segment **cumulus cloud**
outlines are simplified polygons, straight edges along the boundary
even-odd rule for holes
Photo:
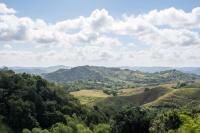
[[[88,16],[83,16],[54,23],[47,23],[45,20],[39,19],[34,20],[28,17],[18,17],[15,10],[6,6],[5,4],[0,4],[0,42],[15,45],[22,43],[27,43],[28,46],[31,41],[31,44],[29,50],[16,50],[8,45],[3,46],[4,50],[0,50],[0,60],[3,65],[10,64],[10,62],[17,63],[24,63],[36,65],[40,62],[48,65],[63,64],[82,65],[86,64],[93,65],[143,65],[141,66],[149,65],[185,65],[200,65],[200,57],[199,53],[200,49],[200,37],[199,33],[200,23],[200,7],[194,8],[189,12],[179,9],[173,8],[164,9],[159,11],[155,9],[144,14],[125,16],[114,18],[106,9],[96,9]],[[30,50],[30,49],[39,50],[37,53]]]
[[[146,42],[144,43],[149,44],[156,45],[154,44],[163,45],[179,45],[183,46],[196,45],[200,45],[200,37],[198,32],[195,32],[191,30],[186,29],[166,28],[161,28],[157,27],[151,23],[140,17],[126,17],[124,21],[120,21],[120,22],[114,24],[112,28],[112,32],[116,34],[132,36],[135,37],[141,41]]]
[[[1,3],[0,4],[0,14],[15,14],[16,12],[14,9],[10,8],[8,8],[5,4]]]
[[[19,18],[17,16],[11,15],[0,15],[0,40],[8,41],[17,40],[25,40],[29,39],[27,37],[30,35],[28,31],[31,30],[32,24],[33,26],[33,21],[29,18],[25,17]]]
[[[159,11],[155,10],[151,11],[147,14],[140,15],[136,16],[129,16],[124,18],[120,20],[114,19],[105,9],[99,10],[94,10],[89,17],[81,17],[58,22],[54,24],[48,24],[43,20],[39,19],[35,21],[30,18],[26,17],[18,17],[14,15],[0,15],[0,40],[10,41],[15,40],[20,41],[29,40],[34,41],[40,43],[52,43],[57,44],[62,43],[67,45],[70,44],[74,44],[87,43],[89,44],[98,38],[107,33],[111,33],[119,35],[125,35],[134,37],[148,44],[155,44],[164,45],[168,44],[173,45],[180,45],[184,46],[193,45],[199,45],[199,33],[186,28],[190,25],[198,27],[200,17],[198,13],[200,8],[194,8],[190,13],[186,13],[182,10],[179,10],[174,8],[170,8]],[[172,27],[164,28],[160,28],[159,25],[167,25]],[[179,29],[174,29],[178,26],[182,26],[185,28]]]
[[[142,41],[142,39],[145,43],[156,44],[164,46],[173,46],[178,45],[183,46],[196,45],[200,45],[200,38],[199,33],[190,31],[188,30],[180,29],[182,30],[170,29],[159,29],[155,30],[152,30],[152,32],[148,34],[144,34],[137,37]]]
[[[159,10],[155,10],[151,11],[147,14],[141,15],[137,17],[139,17],[155,25],[161,26],[164,25],[168,25],[175,28],[200,28],[200,7],[195,8],[190,12],[185,12],[184,10],[173,8],[175,7],[171,7],[171,8],[166,9],[158,11]]]

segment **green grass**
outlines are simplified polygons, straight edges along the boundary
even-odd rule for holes
[[[88,106],[92,106],[95,102],[103,99],[107,97],[110,97],[110,95],[108,95],[101,90],[82,90],[73,92],[69,93],[71,94],[80,100],[81,104],[88,105]]]
[[[97,101],[95,105],[97,106],[109,114],[112,114],[113,112],[117,112],[124,106],[130,106],[128,105],[135,106],[140,106],[147,103],[151,102],[168,93],[168,92],[172,90],[167,88],[161,87],[158,87],[151,89],[147,91],[142,92],[144,93],[139,93],[128,96],[124,96],[108,97],[104,99]]]
[[[100,100],[105,99],[102,97],[92,97],[82,96],[78,96],[80,97],[75,97],[79,99],[81,104],[89,106],[93,106],[95,102],[99,101]]]
[[[140,87],[136,88],[130,88],[118,90],[118,96],[129,96],[142,93],[144,92],[144,88]]]
[[[161,108],[179,108],[186,107],[198,104],[200,104],[200,88],[182,88],[174,89],[175,84],[163,84],[156,87],[155,87],[146,91],[145,90],[145,89],[141,87],[135,88],[130,88],[118,90],[118,96],[113,96],[105,94],[102,90],[82,90],[70,93],[79,99],[81,103],[86,105],[89,106],[97,106],[101,109],[108,113],[108,114],[111,113],[119,111],[123,106],[142,106],[150,108],[152,107]],[[199,82],[195,83],[196,87],[197,86]]]
[[[191,106],[192,104],[196,104],[200,103],[200,88],[178,88],[180,89],[175,89],[168,93],[160,97],[156,100],[152,102],[146,104],[143,106],[150,107],[154,107],[175,108],[179,108]]]
[[[90,106],[95,105],[93,104],[99,101],[103,100],[108,97],[114,97],[111,95],[109,95],[105,93],[101,90],[79,90],[81,91],[70,92],[70,94],[71,94],[80,100],[81,104],[87,105]],[[128,89],[124,89],[118,90],[118,96],[129,96],[139,94],[144,92],[144,88],[126,88]]]

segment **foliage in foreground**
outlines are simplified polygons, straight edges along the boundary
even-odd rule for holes
[[[115,133],[135,133],[133,132],[140,133],[147,133],[149,129],[149,126],[150,122],[146,111],[138,107],[134,108],[127,108],[121,112],[116,115],[113,120],[112,127],[112,132]]]
[[[0,110],[0,114],[2,117],[2,121],[7,125],[15,132],[21,132],[21,130],[25,128],[30,129],[37,127],[40,128],[49,128],[54,124],[59,122],[66,123],[66,115],[73,116],[71,115],[75,114],[88,126],[97,124],[106,120],[105,116],[101,112],[90,109],[86,107],[81,105],[79,101],[72,96],[66,93],[62,89],[58,89],[57,86],[53,85],[49,83],[45,80],[38,76],[33,76],[26,74],[16,74],[12,71],[6,70],[0,70],[0,95],[1,99],[0,102],[1,107]]]
[[[51,128],[48,129],[34,128],[31,130],[27,129],[23,129],[22,133],[110,133],[110,128],[108,124],[102,124],[94,125],[92,129],[88,127],[84,124],[84,122],[79,119],[74,115],[73,117],[68,117],[67,120],[67,124],[59,123],[54,124]]]

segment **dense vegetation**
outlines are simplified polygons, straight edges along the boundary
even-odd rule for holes
[[[75,75],[64,78],[72,80],[69,82],[79,82],[77,81],[72,81],[78,76],[81,82],[86,81],[93,81],[93,78],[97,78],[95,82],[109,83],[113,83],[112,87],[99,88],[107,95],[105,98],[95,102],[92,106],[87,106],[80,104],[80,101],[71,95],[62,85],[51,83],[39,76],[35,76],[23,73],[24,74],[16,74],[12,71],[5,69],[0,70],[0,133],[176,133],[196,133],[200,132],[200,100],[199,96],[200,92],[200,82],[195,79],[200,78],[196,75],[184,74],[175,70],[168,71],[151,74],[113,68],[111,70],[106,68],[94,67],[89,68],[87,66],[77,73],[77,70],[74,70]],[[129,95],[121,95],[120,89],[112,89],[116,82],[120,82],[124,81],[127,86],[131,82],[135,84],[139,79],[140,76],[141,83],[147,85],[146,82],[163,83],[174,83],[173,86],[167,87],[163,85],[158,85],[144,88],[137,93]],[[88,68],[87,72],[83,73],[80,71],[84,71]],[[142,76],[134,75],[136,74],[142,74]],[[95,69],[95,73],[93,76],[93,72]]]
[[[0,73],[0,95],[1,99],[0,103],[1,107],[0,109],[1,121],[8,125],[12,130],[16,132],[20,132],[24,128],[31,129],[35,127],[42,128],[49,128],[54,124],[58,122],[66,123],[67,121],[66,117],[70,117],[74,114],[88,126],[106,121],[106,119],[102,113],[98,111],[92,110],[80,105],[79,101],[70,95],[66,93],[61,89],[57,88],[53,88],[57,86],[50,84],[45,80],[38,76],[33,76],[26,74],[16,74],[12,71],[6,70],[2,70]]]
[[[45,78],[51,81],[62,83],[63,83],[65,88],[70,91],[76,91],[82,89],[120,89],[129,87],[142,86],[153,86],[161,84],[159,83],[164,83],[180,81],[191,81],[196,79],[200,79],[200,76],[195,75],[191,74],[186,74],[176,70],[168,70],[160,72],[150,73],[146,73],[138,71],[134,71],[126,69],[114,68],[101,67],[89,66],[79,66],[81,67],[77,67],[69,69],[61,69],[57,71],[50,73],[44,75]]]

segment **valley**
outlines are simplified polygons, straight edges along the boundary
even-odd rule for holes
[[[0,0],[0,133],[200,133],[200,0],[87,0]]]
[[[174,132],[181,132],[185,127],[183,123],[187,123],[186,119],[182,119],[183,115],[182,112],[188,112],[187,116],[183,116],[192,119],[193,115],[198,115],[200,112],[200,76],[193,74],[184,73],[177,70],[168,70],[159,72],[151,73],[130,70],[126,69],[89,66],[80,66],[75,68],[65,69],[61,69],[42,75],[42,77],[35,75],[30,75],[25,73],[17,74],[7,68],[0,69],[0,86],[2,100],[1,105],[4,107],[8,106],[10,108],[4,108],[0,109],[3,125],[6,131],[11,130],[17,133],[23,130],[23,133],[31,133],[47,131],[51,133],[55,130],[66,130],[66,133],[70,132],[75,133],[75,130],[81,130],[77,132],[80,133],[83,128],[87,133],[99,133],[96,128],[103,132],[113,133],[117,132],[122,133],[121,128],[118,127],[121,122],[128,122],[130,118],[133,123],[144,124],[145,120],[149,124],[145,126],[145,133],[153,133],[163,130],[163,133]],[[23,113],[25,111],[27,115],[23,118],[32,123],[32,125],[28,124],[30,127],[22,121],[17,125],[13,125],[12,121],[18,121]],[[167,125],[162,125],[165,120],[170,123],[177,122],[181,122],[178,127],[170,127]],[[139,127],[134,127],[133,130],[141,132]],[[144,118],[141,122],[136,119],[137,117]],[[176,117],[176,121],[171,120],[170,117]],[[74,127],[68,123],[71,122],[77,126]],[[27,108],[32,108],[33,112],[28,111]],[[48,119],[48,123],[42,120],[44,119]],[[158,124],[154,125],[157,121],[161,122]],[[122,126],[123,131],[125,131],[124,126],[128,124]],[[124,115],[127,113],[127,119]],[[17,114],[13,113],[14,109]],[[133,112],[133,116],[129,115]],[[191,130],[197,130],[192,128],[191,128]]]

